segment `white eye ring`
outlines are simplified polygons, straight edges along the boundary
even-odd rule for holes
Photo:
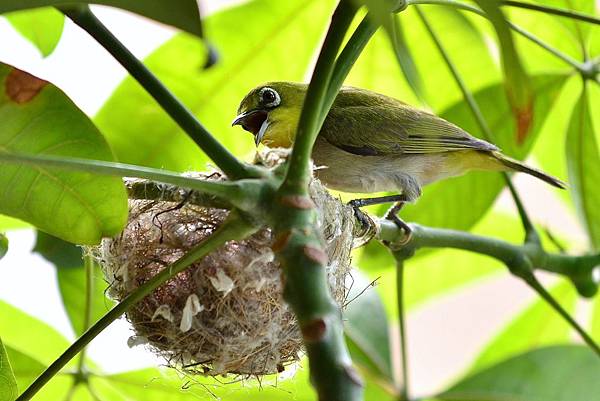
[[[260,89],[259,94],[259,98],[261,102],[264,107],[272,108],[277,106],[281,103],[281,99],[280,96],[277,91],[269,87],[264,87]],[[274,95],[274,99],[269,102],[265,102],[264,94],[268,92],[269,92],[273,94]]]

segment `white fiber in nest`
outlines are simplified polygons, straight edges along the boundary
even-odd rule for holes
[[[302,340],[294,315],[283,299],[281,269],[271,250],[274,235],[265,227],[247,239],[228,242],[164,283],[129,310],[126,315],[136,333],[128,343],[134,345],[147,342],[152,350],[166,359],[169,364],[187,372],[214,375],[230,373],[245,375],[260,375],[280,372],[284,366],[297,361],[302,352]],[[88,250],[101,264],[107,280],[111,297],[121,300],[212,234],[228,215],[226,210],[160,201],[130,200],[130,217],[127,225],[120,235]],[[345,297],[345,277],[349,271],[353,217],[352,209],[330,196],[315,179],[310,187],[312,197],[318,207],[319,221],[329,262],[327,269],[331,294],[341,306]],[[274,151],[263,158],[274,166],[280,162],[281,156]],[[166,186],[163,191],[180,191]],[[217,174],[210,179],[223,179]]]

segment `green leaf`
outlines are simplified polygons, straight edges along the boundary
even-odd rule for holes
[[[485,348],[475,361],[471,369],[476,371],[505,359],[535,348],[548,345],[568,342],[571,331],[570,327],[561,316],[542,299],[537,299],[504,328]],[[577,293],[570,282],[564,281],[560,284],[555,286],[551,293],[569,313],[573,313],[577,299]]]
[[[488,211],[505,184],[500,174],[489,172],[470,172],[464,176],[445,180],[426,187],[417,203],[408,205],[404,208],[401,214],[406,221],[413,221],[426,225],[466,230],[474,224]],[[565,80],[565,75],[542,75],[532,77],[532,83],[536,96],[532,129],[525,142],[520,145],[516,143],[514,133],[517,129],[511,116],[511,109],[503,96],[503,84],[496,84],[478,91],[474,95],[494,135],[494,143],[510,156],[522,159],[528,154],[561,87]],[[483,136],[466,103],[461,101],[441,113],[442,117],[456,124],[477,137]],[[468,207],[464,206],[468,199]]]
[[[32,227],[24,221],[9,217],[8,216],[0,215],[0,231],[7,231],[28,228]]]
[[[394,377],[390,357],[391,353],[390,346],[389,329],[385,310],[377,291],[371,287],[371,281],[358,271],[353,271],[352,276],[351,287],[349,291],[347,305],[344,310],[344,330],[353,362],[380,380],[387,382],[389,386],[394,386]]]
[[[169,1],[159,0],[132,1],[128,0],[103,0],[81,1],[51,0],[5,0],[0,3],[0,13],[49,6],[55,6],[79,4],[98,4],[120,8],[147,17],[201,37],[202,35],[202,26],[200,20],[198,5],[196,0],[173,0]]]
[[[52,236],[38,231],[36,244],[33,251],[38,253],[55,266],[61,298],[74,331],[77,336],[81,335],[88,327],[98,321],[112,306],[113,302],[107,299],[104,294],[106,286],[102,273],[97,265],[90,260],[89,272],[92,276],[88,279],[81,248]],[[91,293],[88,293],[87,285],[91,285]],[[90,304],[88,310],[87,301],[88,295]]]
[[[529,78],[526,74],[515,46],[510,28],[501,9],[499,0],[474,0],[488,16],[490,21],[493,25],[499,40],[502,64],[504,75],[506,92],[517,127],[516,134],[517,142],[522,143],[530,133],[534,103],[534,92],[531,87]]]
[[[597,185],[600,179],[600,171],[598,167],[600,163],[600,157],[598,145],[590,110],[590,101],[588,97],[588,90],[584,87],[578,102],[574,107],[567,133],[566,142],[567,165],[569,176],[570,190],[578,213],[588,234],[590,242],[595,249],[600,249],[600,210],[598,206],[600,202],[600,189]]]
[[[204,62],[200,41],[185,35],[177,36],[158,49],[146,60],[146,64],[192,111],[209,130],[236,155],[247,155],[254,151],[252,136],[230,125],[241,100],[250,89],[266,81],[277,80],[299,81],[303,78],[332,11],[333,1],[303,1],[256,0],[213,15],[204,20],[207,34],[219,47],[221,62],[205,72],[200,69]],[[208,159],[135,81],[128,77],[118,88],[96,117],[96,122],[113,147],[120,161],[140,165],[178,170],[205,169]],[[292,60],[289,52],[292,42],[295,46]]]
[[[594,301],[592,304],[591,328],[591,336],[596,342],[600,342],[600,296],[596,296]]]
[[[51,168],[1,164],[0,171],[0,186],[4,188],[0,204],[0,212],[24,220],[53,235],[73,243],[96,244],[102,237],[116,235],[125,224],[127,216],[127,197],[121,178],[98,176],[86,173],[77,173]],[[75,106],[62,91],[47,82],[5,64],[0,64],[0,152],[65,156],[106,160],[113,160],[113,155],[105,140],[84,113]]]
[[[35,378],[45,370],[46,366],[41,363],[32,357],[9,346],[6,349],[7,354],[13,368],[13,372],[19,388],[24,389],[32,383]]]
[[[440,399],[461,401],[468,400],[483,400],[498,401],[502,400],[523,401],[600,401],[600,360],[594,352],[583,346],[565,345],[544,348],[528,352],[499,363],[462,380],[436,397]]]
[[[544,6],[550,6],[569,10],[573,10],[593,15],[597,15],[596,8],[596,2],[593,0],[535,0],[533,1]],[[588,23],[569,18],[552,16],[557,21],[570,31],[570,35],[580,43],[578,44],[584,44],[589,34],[592,30],[593,26]],[[540,12],[529,12],[539,16]]]
[[[2,259],[4,257],[8,250],[8,239],[4,234],[0,233],[0,259]]]
[[[71,344],[64,337],[51,327],[45,323],[4,302],[0,301],[0,331],[4,342],[7,346],[36,359],[43,364],[48,365],[54,361]],[[75,366],[73,361],[66,366],[69,368]],[[27,282],[21,284],[26,288]],[[35,280],[35,276],[30,279]]]
[[[0,401],[12,401],[16,399],[18,393],[16,380],[14,375],[4,346],[0,338]]]
[[[55,9],[47,7],[45,8],[40,8],[24,11],[20,11],[7,14],[6,17],[13,27],[24,37],[37,47],[43,56],[46,57],[52,53],[56,47],[62,35],[64,23],[64,15]]]

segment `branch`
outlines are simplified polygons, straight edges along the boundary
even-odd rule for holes
[[[113,162],[48,155],[19,154],[0,151],[0,161],[19,164],[27,164],[37,167],[52,167],[81,172],[110,176],[143,178],[180,187],[194,190],[223,199],[241,210],[249,212],[255,211],[257,205],[261,202],[260,198],[264,187],[268,185],[267,181],[251,179],[232,181],[208,181],[165,170]]]
[[[76,355],[107,327],[135,304],[140,301],[148,294],[196,261],[230,240],[240,240],[255,232],[256,227],[250,225],[232,212],[228,218],[213,234],[174,263],[160,272],[136,289],[106,314],[83,334],[31,384],[15,401],[25,401],[29,400]]]
[[[463,80],[458,71],[429,22],[418,6],[415,6],[417,12],[422,21],[445,61],[449,69],[461,91],[466,102],[470,109],[486,140],[492,141],[493,135],[474,97]],[[509,176],[506,172],[502,172],[503,177],[509,189],[519,213],[526,235],[526,242],[532,242],[539,243],[539,237],[526,211],[522,201]]]
[[[185,106],[143,65],[96,17],[87,5],[63,6],[59,9],[76,24],[86,31],[118,61],[160,105],[169,115],[230,179],[248,178],[257,175],[257,170],[239,161],[224,147],[219,143]]]
[[[574,59],[570,56],[551,46],[527,31],[513,23],[509,21],[506,21],[511,29],[528,39],[579,71],[582,74],[587,73],[588,69],[584,64]],[[417,5],[421,4],[426,5],[435,5],[448,6],[474,13],[485,18],[488,18],[487,14],[478,8],[466,3],[461,2],[454,0],[408,0],[410,5]]]
[[[125,182],[125,186],[128,192],[128,199],[150,200],[179,203],[184,202],[188,204],[205,207],[231,210],[234,206],[225,199],[196,190],[184,190],[177,186],[148,180],[128,179]]]
[[[401,254],[394,253],[396,260],[396,267],[397,301],[399,325],[399,339],[401,359],[402,381],[400,391],[400,396],[399,401],[408,401],[410,400],[408,366],[408,352],[406,332],[405,306],[404,301],[404,272],[405,268],[404,263],[404,259]]]
[[[520,1],[505,0],[500,2],[501,6],[506,6],[526,9],[569,18],[572,19],[590,23],[600,25],[600,18],[576,11],[544,5],[538,4],[518,2]]]

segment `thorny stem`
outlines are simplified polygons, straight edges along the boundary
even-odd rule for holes
[[[146,68],[144,64],[133,55],[95,16],[87,5],[61,7],[60,10],[78,25],[86,31],[118,61],[160,105],[169,115],[230,179],[248,178],[256,175],[256,171],[252,170],[250,166],[245,165],[229,152],[220,142],[216,140],[185,105],[175,97],[153,73]]]
[[[517,1],[505,0],[500,2],[500,5],[526,9],[564,17],[589,23],[600,25],[600,18],[587,14],[576,11],[539,4],[527,3]]]
[[[111,176],[142,178],[195,190],[221,198],[243,211],[252,211],[256,209],[257,199],[266,184],[258,180],[216,181],[208,181],[165,170],[126,164],[87,159],[71,158],[58,156],[8,153],[0,151],[0,161],[19,164],[28,164],[38,167],[51,167]]]
[[[582,73],[585,73],[587,70],[584,64],[574,59],[568,55],[551,46],[519,26],[509,21],[506,21],[509,27],[513,30],[531,41],[544,49]],[[432,5],[449,6],[466,11],[474,13],[487,19],[487,14],[478,8],[469,4],[454,0],[408,0],[408,5]]]
[[[447,65],[462,93],[464,98],[468,105],[486,140],[492,141],[493,135],[473,95],[468,88],[446,50],[424,14],[417,5],[415,8],[418,14]],[[526,211],[522,201],[509,176],[506,172],[501,172],[513,198],[522,222],[526,235],[526,241],[531,242],[539,243],[539,237]]]
[[[136,303],[140,301],[148,294],[164,283],[169,279],[226,242],[230,240],[242,239],[252,234],[256,227],[250,225],[244,220],[236,215],[231,214],[218,230],[204,241],[192,249],[177,261],[154,276],[131,293],[87,330],[57,359],[36,378],[22,394],[15,401],[28,401],[73,358],[89,344],[95,337]]]
[[[399,325],[399,338],[401,362],[401,367],[402,381],[399,394],[400,396],[399,401],[406,401],[410,400],[409,382],[408,351],[406,329],[406,321],[404,299],[404,271],[405,269],[403,257],[398,257],[398,253],[394,253],[396,260],[396,267],[397,301]]]

